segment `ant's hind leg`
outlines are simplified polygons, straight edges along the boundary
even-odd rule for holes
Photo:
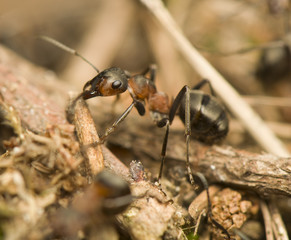
[[[185,127],[186,145],[186,166],[189,178],[191,185],[195,185],[194,179],[192,173],[190,165],[190,159],[189,161],[190,155],[190,151],[189,153],[190,145],[191,130],[190,107],[190,90],[188,86],[186,86],[185,99]]]
[[[201,89],[204,85],[208,84],[211,92],[211,95],[215,96],[215,94],[211,84],[209,80],[208,79],[204,79],[202,80],[192,88],[192,90],[196,90]]]
[[[160,179],[161,181],[162,176],[163,168],[165,160],[167,144],[168,143],[169,127],[170,126],[169,121],[168,119],[164,120],[166,121],[165,126],[166,124],[166,130],[163,142],[161,154],[161,162],[158,178],[157,183],[160,188],[161,188]]]
[[[231,239],[230,235],[226,229],[219,223],[213,218],[212,211],[212,206],[210,198],[209,190],[209,186],[207,181],[205,177],[202,173],[198,172],[197,172],[193,175],[198,178],[202,184],[205,191],[206,191],[207,199],[207,215],[211,222],[225,234],[229,240]]]
[[[188,174],[188,175],[191,185],[195,187],[195,183],[193,175],[191,169],[189,158],[190,154],[189,152],[191,131],[190,118],[190,91],[191,91],[188,86],[186,86],[185,99],[185,125],[186,145],[186,166]],[[208,184],[205,176],[201,173],[198,172],[194,175],[198,177],[203,185],[204,189],[205,189],[207,194],[208,208],[208,215],[214,225],[219,228],[227,235],[228,239],[230,239],[230,236],[226,229],[222,226],[215,220],[213,219],[212,214],[211,202],[209,193]],[[206,81],[202,84],[202,85],[206,83]]]
[[[164,118],[157,123],[157,126],[161,128],[162,127],[166,126],[166,130],[164,138],[163,143],[161,154],[161,163],[157,183],[159,186],[160,188],[160,181],[162,177],[163,168],[165,160],[166,154],[167,145],[168,141],[169,129],[172,122],[175,116],[177,110],[185,94],[187,85],[186,87],[185,85],[180,91],[176,97],[173,103],[169,113],[169,118]]]

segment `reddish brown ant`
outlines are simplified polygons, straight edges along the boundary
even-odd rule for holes
[[[161,164],[157,181],[159,186],[164,164],[170,125],[171,125],[176,114],[177,113],[185,125],[186,145],[186,165],[189,178],[192,185],[194,185],[194,181],[189,160],[189,149],[191,130],[194,134],[192,135],[200,141],[211,144],[225,137],[228,131],[228,119],[223,106],[217,100],[213,95],[213,91],[209,80],[203,80],[191,89],[186,85],[181,89],[172,103],[171,103],[167,94],[162,92],[157,91],[155,84],[155,66],[151,66],[144,73],[132,76],[128,73],[120,68],[113,67],[100,72],[96,67],[74,50],[64,45],[53,39],[46,37],[41,37],[45,40],[75,55],[80,57],[88,63],[97,71],[97,75],[85,84],[82,92],[76,99],[82,98],[85,100],[98,96],[115,96],[128,90],[133,100],[131,104],[117,120],[110,127],[106,129],[104,135],[100,137],[100,142],[95,144],[103,143],[109,134],[113,132],[117,125],[124,120],[131,111],[134,106],[142,117],[145,113],[145,105],[148,104],[148,108],[152,118],[159,128],[166,126],[166,131],[163,142],[161,154]],[[211,217],[211,203],[209,197],[207,181],[201,172],[194,174],[200,179],[206,190],[208,195],[208,206],[209,217],[216,226],[223,230],[230,240],[230,237],[226,230]],[[209,84],[212,95],[207,94],[199,90],[204,84]]]

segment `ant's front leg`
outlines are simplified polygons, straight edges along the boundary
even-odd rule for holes
[[[104,134],[101,136],[99,142],[96,144],[100,144],[104,143],[104,142],[110,133],[114,132],[115,128],[126,118],[131,111],[133,107],[137,107],[136,108],[141,116],[144,115],[145,111],[145,109],[144,105],[140,101],[134,100],[133,101],[131,104],[123,113],[112,125],[112,126],[106,129]]]
[[[185,97],[185,126],[186,146],[186,166],[190,182],[194,187],[195,184],[194,179],[192,173],[190,165],[189,157],[190,155],[189,151],[190,147],[191,127],[190,110],[190,89],[186,84],[180,91],[174,101],[169,114],[170,124],[171,124],[176,114],[177,110],[181,103],[184,97]]]
[[[113,132],[114,132],[115,128],[126,118],[131,111],[133,107],[136,107],[140,115],[142,115],[145,113],[145,109],[142,103],[136,100],[134,100],[131,104],[123,113],[111,126],[106,129],[103,135],[99,136],[99,141],[86,145],[85,148],[96,146],[100,144],[103,144],[108,136]]]
[[[211,95],[215,96],[215,94],[211,84],[209,80],[208,79],[204,79],[202,80],[191,89],[193,90],[197,90],[201,89],[204,85],[208,84],[210,89]]]

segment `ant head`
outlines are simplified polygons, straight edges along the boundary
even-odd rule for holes
[[[105,70],[101,72],[96,76],[85,84],[83,89],[83,93],[82,95],[85,100],[97,96],[113,96],[121,93],[126,91],[128,86],[128,78],[124,71],[122,69],[114,67],[115,68],[110,68]]]

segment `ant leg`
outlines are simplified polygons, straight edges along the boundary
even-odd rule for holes
[[[190,113],[190,90],[188,86],[185,86],[186,91],[185,94],[185,127],[186,145],[186,166],[189,178],[191,185],[195,186],[195,182],[192,173],[190,165],[189,157],[190,155],[189,151],[190,145],[191,128]]]
[[[185,96],[185,125],[186,147],[186,166],[189,179],[192,186],[195,186],[195,183],[193,175],[191,170],[189,158],[190,155],[189,151],[190,147],[191,125],[190,117],[190,89],[188,86],[184,86],[174,101],[174,102],[169,115],[171,119],[170,122],[171,123],[175,114],[176,109],[177,109],[180,104],[182,98]],[[212,210],[210,197],[207,180],[206,180],[205,176],[201,173],[197,172],[195,175],[199,178],[202,183],[207,194],[208,208],[208,216],[211,221],[216,227],[220,229],[227,235],[228,239],[231,239],[229,234],[226,229],[215,220],[213,219],[212,214]],[[209,80],[204,80],[194,87],[194,88],[198,89],[208,82],[209,84]],[[180,100],[178,99],[181,98]]]
[[[151,64],[145,71],[140,74],[144,76],[148,74],[149,74],[149,80],[154,83],[155,82],[156,72],[157,67],[156,64]]]
[[[158,179],[157,181],[159,186],[160,186],[160,180],[162,177],[162,173],[165,160],[167,144],[168,142],[169,129],[170,123],[169,125],[169,121],[167,118],[166,123],[166,131],[163,142],[161,154],[161,163],[159,172]]]
[[[104,134],[100,138],[100,139],[99,143],[103,143],[109,134],[111,134],[115,129],[118,125],[119,124],[124,120],[131,111],[134,106],[135,106],[140,114],[145,112],[144,106],[139,102],[134,100],[131,104],[124,112],[112,125],[112,126],[106,129]]]
[[[165,118],[161,120],[157,123],[157,126],[161,128],[162,127],[166,126],[166,130],[164,138],[163,143],[161,154],[161,163],[158,178],[157,182],[160,187],[160,180],[162,177],[163,168],[165,160],[166,154],[166,150],[168,141],[169,129],[171,124],[173,120],[177,110],[185,94],[186,90],[186,86],[184,86],[177,95],[173,103],[169,113],[169,118]]]
[[[197,171],[194,175],[198,177],[200,180],[206,192],[207,196],[208,205],[207,214],[212,223],[224,233],[227,237],[230,240],[231,238],[227,230],[220,224],[214,219],[213,220],[212,211],[212,206],[210,198],[208,183],[205,177],[202,173],[198,172]]]
[[[203,88],[202,87],[206,84],[208,84],[212,95],[215,96],[215,94],[211,84],[209,80],[208,79],[204,79],[202,80],[191,89],[196,90]]]
[[[185,85],[180,91],[177,95],[176,98],[175,98],[173,103],[169,112],[169,118],[170,126],[174,118],[178,108],[179,107],[184,96],[188,87],[188,86]]]
[[[191,91],[188,86],[186,86],[185,101],[185,125],[186,145],[186,166],[190,182],[192,186],[195,186],[195,182],[193,176],[190,165],[189,157],[190,153],[189,154],[190,138],[191,134],[190,115],[190,91]],[[198,176],[202,183],[207,194],[208,208],[208,215],[214,225],[220,229],[227,235],[228,239],[230,239],[230,236],[226,229],[215,220],[213,219],[212,214],[212,210],[210,197],[207,180],[206,180],[205,176],[201,173],[198,172],[194,175]],[[208,81],[204,81],[199,85],[204,85]]]

